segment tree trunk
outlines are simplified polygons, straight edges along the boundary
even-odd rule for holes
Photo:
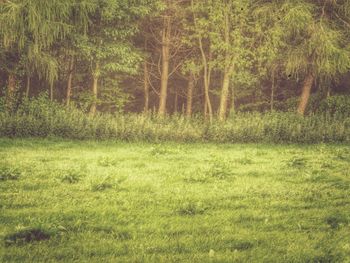
[[[175,92],[174,105],[174,113],[177,114],[178,112],[178,92],[177,88],[175,88]]]
[[[188,87],[187,91],[186,112],[186,116],[190,118],[192,115],[192,106],[193,98],[194,82],[194,78],[192,73],[191,72],[188,78]]]
[[[226,49],[225,56],[225,63],[224,74],[223,78],[221,94],[220,99],[219,112],[218,116],[220,121],[224,121],[226,119],[227,109],[228,100],[229,94],[230,80],[234,67],[232,62],[231,59],[229,51],[227,50]],[[224,10],[225,12],[225,22],[224,39],[226,47],[228,49],[230,45],[230,30],[229,15],[228,13],[230,9],[230,5]]]
[[[205,97],[204,110],[204,115],[207,120],[207,116],[209,116],[210,123],[212,123],[213,116],[212,112],[212,108],[209,93],[210,86],[211,70],[210,65],[208,65],[208,62],[203,45],[202,37],[199,34],[198,38],[198,42],[202,60],[203,68],[204,92]],[[197,27],[195,14],[193,11],[193,14],[194,26]],[[193,10],[194,7],[194,0],[191,0],[191,4]],[[210,60],[210,56],[209,54],[209,58]]]
[[[14,98],[16,90],[16,78],[14,74],[10,73],[9,72],[8,78],[6,100],[6,104],[9,109],[12,109],[14,102]]]
[[[168,87],[169,70],[170,50],[171,27],[171,21],[170,17],[165,17],[163,22],[162,43],[162,59],[161,80],[161,85],[159,103],[158,115],[162,117],[166,114],[167,91]]]
[[[227,107],[229,94],[230,81],[231,73],[231,69],[225,69],[223,80],[221,95],[220,99],[219,114],[219,120],[221,121],[225,120],[227,111]]]
[[[274,104],[275,88],[275,71],[273,68],[272,74],[272,78],[271,93],[270,104],[270,108],[271,112],[274,111]]]
[[[314,75],[311,73],[309,73],[305,79],[303,84],[302,93],[300,99],[299,105],[297,111],[300,115],[304,115],[309,99],[314,79]]]
[[[231,104],[230,113],[231,115],[235,113],[235,93],[234,86],[231,82]]]
[[[29,96],[30,90],[31,79],[29,74],[27,74],[26,79],[26,90],[25,95],[28,99]]]
[[[205,106],[206,110],[205,113],[205,117],[209,116],[209,120],[211,124],[213,121],[213,109],[211,106],[210,98],[209,96],[210,78],[210,70],[208,69],[208,65],[205,65],[204,68],[204,86],[205,102]]]
[[[13,95],[15,93],[16,89],[16,80],[15,75],[11,74],[9,74],[8,79],[8,93],[9,95]]]
[[[73,71],[74,67],[74,58],[72,55],[71,58],[69,62],[69,69],[67,85],[66,96],[66,106],[68,107],[70,103],[72,90]]]
[[[50,81],[49,85],[50,93],[50,101],[53,101],[54,95],[53,96],[54,89],[54,85],[53,81]]]
[[[144,113],[148,113],[149,109],[149,75],[147,62],[145,60],[144,65],[144,107],[143,111]]]
[[[93,79],[92,88],[93,101],[90,110],[90,115],[95,115],[97,106],[98,92],[98,84],[100,72],[99,65],[99,63],[96,63],[96,67],[95,70],[92,75]]]

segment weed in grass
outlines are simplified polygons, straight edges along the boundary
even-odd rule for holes
[[[32,228],[28,229],[23,229],[17,232],[10,234],[6,235],[4,239],[5,243],[6,246],[15,245],[21,245],[37,241],[41,241],[50,239],[51,235],[52,234],[47,231],[39,228]]]
[[[118,231],[113,234],[114,237],[119,240],[130,240],[134,237],[133,236],[129,231],[123,230],[125,231]]]
[[[328,184],[333,187],[339,189],[343,190],[347,190],[350,189],[350,182],[339,177],[332,176],[334,177],[329,177],[329,179],[327,181]]]
[[[347,225],[349,222],[348,218],[344,215],[340,213],[335,213],[331,215],[330,215],[325,218],[325,222],[333,229],[338,229],[343,226]]]
[[[120,184],[126,180],[126,177],[119,177],[118,179],[114,178],[111,176],[103,176],[105,177],[98,178],[94,178],[91,182],[91,183],[90,187],[92,191],[103,191],[107,189],[120,189]]]
[[[300,169],[305,167],[307,163],[307,159],[305,157],[301,157],[295,156],[293,157],[287,161],[287,166],[291,168],[295,168]]]
[[[322,255],[317,255],[312,258],[307,260],[307,262],[320,263],[326,263],[341,262],[346,262],[344,261],[343,261],[343,257],[339,255],[334,255],[330,253],[325,253]]]
[[[262,150],[257,150],[256,153],[257,158],[258,157],[262,156],[266,156],[267,154],[267,152]]]
[[[248,250],[253,248],[254,246],[254,244],[252,242],[243,240],[234,240],[230,245],[231,252],[232,251],[236,251],[234,250],[241,251]]]
[[[96,179],[91,182],[91,190],[94,191],[102,191],[108,189],[113,188],[115,185],[111,177],[109,176],[104,176],[106,177]]]
[[[244,156],[245,157],[235,159],[234,162],[239,164],[244,165],[252,164],[253,162],[253,161],[250,157]]]
[[[261,216],[257,216],[246,214],[240,214],[238,218],[234,219],[235,222],[241,224],[248,224],[246,225],[261,223],[265,222],[265,221],[267,218]]]
[[[324,169],[314,169],[316,170],[312,170],[311,173],[307,174],[306,180],[307,182],[311,182],[315,183],[320,182],[325,180],[329,177],[328,172]]]
[[[247,174],[248,177],[260,177],[261,175],[261,173],[257,171],[249,171]]]
[[[321,167],[322,168],[326,169],[330,169],[334,168],[334,164],[333,162],[329,160],[326,160],[322,162]]]
[[[108,167],[117,166],[119,162],[118,160],[110,157],[102,157],[98,159],[98,162],[99,166]]]
[[[211,174],[203,169],[199,169],[197,170],[192,172],[185,175],[184,180],[187,183],[206,183],[210,182],[211,176]],[[209,177],[208,175],[209,173]]]
[[[225,179],[233,177],[235,173],[234,173],[231,165],[229,161],[225,160],[215,159],[214,160],[211,165],[211,166],[207,172],[208,175],[214,178],[219,179]]]
[[[0,181],[14,180],[18,180],[22,174],[22,172],[17,168],[13,168],[6,166],[2,167],[0,167]]]
[[[101,232],[105,234],[112,235],[115,239],[122,240],[129,240],[133,237],[129,230],[116,230],[114,227],[110,226],[101,226],[97,225],[92,228],[94,232]]]
[[[348,150],[336,150],[334,157],[336,160],[345,161],[350,161],[350,155]]]
[[[161,145],[157,145],[153,147],[152,147],[150,151],[150,154],[153,156],[166,155],[171,153],[171,151],[165,146]]]
[[[72,184],[78,183],[84,175],[80,172],[75,170],[70,170],[66,172],[61,177],[61,182]]]
[[[182,203],[178,209],[177,208],[177,213],[184,216],[192,216],[204,214],[205,212],[208,208],[204,206],[201,202],[187,201],[183,203]]]

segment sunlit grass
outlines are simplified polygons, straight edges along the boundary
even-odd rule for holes
[[[261,145],[249,144],[245,145],[116,143],[110,142],[81,142],[54,140],[16,140],[0,139],[0,224],[0,261],[7,262],[126,262],[337,262],[350,262],[350,153],[348,145]]]

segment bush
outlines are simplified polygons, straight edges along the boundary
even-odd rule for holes
[[[338,95],[336,96],[332,96],[327,98],[322,101],[321,102],[319,107],[318,109],[318,113],[327,112],[334,115],[345,115],[350,116],[350,96],[344,96]]]
[[[92,117],[73,107],[67,108],[60,104],[50,101],[43,95],[35,99],[25,100],[15,113],[0,111],[0,136],[11,137],[55,137],[75,139],[117,140],[130,141],[143,141],[160,142],[164,141],[185,142],[258,143],[308,143],[331,142],[350,142],[350,114],[343,114],[348,108],[337,108],[337,114],[330,112],[314,114],[304,117],[291,112],[257,113],[239,113],[232,116],[225,122],[215,121],[210,125],[198,117],[189,119],[180,115],[163,118],[159,118],[155,115],[127,114],[98,114]],[[151,154],[162,154],[155,149]]]

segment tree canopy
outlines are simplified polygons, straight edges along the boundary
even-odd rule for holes
[[[309,99],[311,95],[329,96],[334,92],[349,93],[349,87],[340,82],[350,71],[350,0],[266,0],[262,1],[248,0],[241,1],[235,0],[178,0],[174,1],[162,0],[54,0],[50,1],[30,0],[0,0],[0,84],[2,96],[7,97],[14,93],[33,97],[48,90],[52,100],[62,101],[68,105],[72,103],[89,111],[92,115],[97,111],[148,111],[156,108],[159,115],[181,112],[190,116],[195,113],[200,113],[210,120],[216,115],[223,121],[229,114],[244,110],[271,110],[286,109],[282,105],[299,97],[295,110],[302,114],[306,112]]]

